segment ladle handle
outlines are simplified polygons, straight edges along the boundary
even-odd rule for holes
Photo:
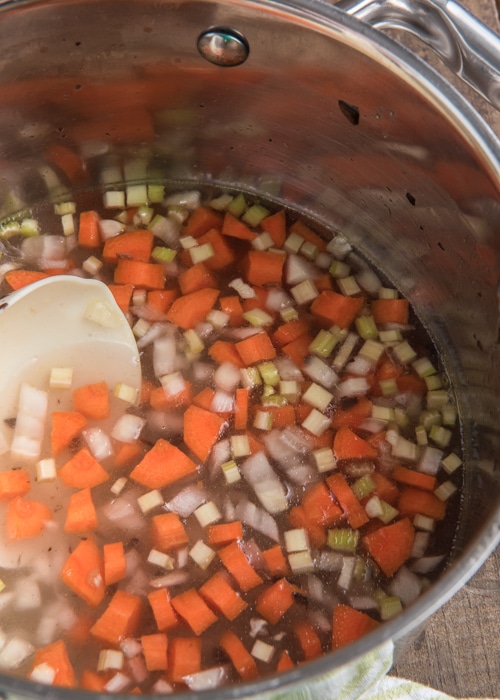
[[[376,28],[404,29],[416,36],[435,52],[452,71],[500,111],[500,37],[454,0],[340,0],[335,6]]]

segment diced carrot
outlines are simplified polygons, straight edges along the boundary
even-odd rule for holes
[[[272,335],[273,342],[280,347],[282,347],[294,341],[301,336],[308,332],[309,325],[305,318],[299,318],[282,324]]]
[[[133,292],[134,289],[132,285],[128,284],[121,285],[113,284],[109,284],[108,287],[113,296],[115,301],[123,313],[128,313]]]
[[[421,514],[436,520],[440,520],[444,519],[446,512],[446,502],[440,500],[434,493],[410,486],[406,486],[402,488],[397,504],[397,508],[400,513],[412,517],[417,514]]]
[[[326,528],[320,525],[309,516],[306,509],[301,505],[291,507],[288,513],[288,520],[291,526],[297,529],[301,529],[302,528],[306,530],[311,544],[313,547],[318,549],[324,546],[327,540]]]
[[[19,269],[21,270],[14,270],[8,271],[5,275],[5,279],[12,289],[16,291],[29,285],[47,278],[50,276],[43,272],[37,271],[25,270]]]
[[[168,393],[163,386],[155,387],[151,390],[149,398],[149,403],[155,410],[164,411],[174,408],[181,408],[189,405],[192,399],[192,386],[190,382],[185,379],[183,386],[179,392],[174,394]]]
[[[65,585],[90,606],[95,607],[101,603],[105,595],[104,568],[103,558],[99,549],[93,539],[89,537],[80,541],[77,546],[64,563],[60,576]]]
[[[220,309],[229,316],[229,325],[233,327],[238,327],[242,325],[243,321],[243,309],[239,297],[235,296],[226,296],[219,299]]]
[[[194,405],[206,410],[209,411],[212,402],[215,395],[215,390],[208,386],[205,386],[201,391],[192,398],[192,402]]]
[[[22,497],[18,497],[9,501],[7,508],[6,519],[6,535],[8,540],[13,540],[36,536],[41,533],[45,526],[45,523],[52,519],[52,514],[48,506],[36,500],[29,500]]]
[[[133,480],[150,489],[160,489],[195,472],[197,468],[196,464],[185,454],[181,450],[161,437],[131,472],[130,476]]]
[[[279,672],[283,672],[295,668],[295,664],[291,658],[287,650],[285,650],[281,653],[276,669]]]
[[[162,551],[169,551],[189,543],[189,537],[177,513],[169,512],[153,516],[151,523],[151,539],[154,547]]]
[[[223,215],[209,207],[201,206],[194,210],[190,215],[185,224],[182,235],[198,238],[213,228],[218,229],[222,225]]]
[[[117,590],[104,611],[91,628],[91,634],[102,643],[111,645],[113,647],[118,647],[121,641],[127,638],[132,637],[136,634],[143,615],[143,608],[141,596],[125,592],[122,590]]]
[[[237,388],[235,394],[235,403],[234,426],[235,430],[242,430],[246,429],[248,421],[248,414],[250,390],[246,388]]]
[[[87,384],[76,388],[72,393],[73,406],[75,410],[91,420],[104,420],[109,417],[110,413],[109,392],[107,384],[105,381],[95,383]]]
[[[244,646],[238,636],[231,630],[227,630],[220,639],[220,645],[231,661],[240,677],[244,680],[251,680],[257,677],[258,673],[257,665],[254,659]]]
[[[65,642],[62,640],[59,640],[47,646],[37,649],[34,656],[29,674],[37,667],[43,664],[48,666],[55,674],[51,685],[61,687],[72,688],[76,688],[76,682],[74,670],[69,658]]]
[[[376,495],[381,499],[390,504],[394,505],[398,498],[400,493],[398,486],[392,481],[377,471],[370,473],[370,477],[375,484],[375,490],[369,495]]]
[[[48,146],[44,151],[44,159],[56,166],[57,170],[62,171],[73,185],[81,185],[88,180],[89,173],[86,162],[80,153],[75,149],[68,148],[60,143],[55,142]]]
[[[363,543],[370,555],[382,570],[387,577],[391,577],[405,562],[411,555],[414,539],[415,530],[409,518],[404,518],[389,525],[381,527],[375,531],[367,535],[362,538]]]
[[[66,412],[52,412],[51,417],[52,426],[51,437],[52,454],[56,456],[60,455],[72,442],[81,432],[87,424],[87,419],[83,414],[77,411],[70,411]]]
[[[74,620],[66,632],[67,640],[69,644],[81,646],[88,643],[90,639],[90,630],[93,623],[93,620],[91,615],[92,611],[83,611],[75,614]]]
[[[374,321],[378,324],[394,323],[401,324],[407,324],[409,316],[409,303],[407,299],[402,298],[400,299],[376,299],[371,302],[371,310]]]
[[[333,450],[337,460],[346,460],[359,459],[366,460],[375,459],[378,455],[377,450],[367,441],[361,438],[347,426],[341,426],[335,434],[333,445]]]
[[[429,491],[433,491],[436,487],[436,477],[411,469],[399,465],[393,468],[391,476],[395,481]]]
[[[399,392],[403,393],[410,392],[421,396],[425,394],[427,390],[425,380],[410,372],[402,374],[396,378],[396,382]]]
[[[165,269],[163,264],[151,263],[123,258],[119,258],[114,274],[114,284],[128,284],[148,290],[163,289],[165,285]]]
[[[333,291],[327,290],[321,292],[313,301],[310,308],[311,313],[318,318],[320,322],[328,327],[335,324],[342,328],[348,328],[362,309],[364,304],[364,299],[361,297],[352,297],[343,295]]]
[[[157,290],[152,290],[148,292],[147,301],[149,307],[163,314],[166,314],[173,302],[177,297],[178,293],[176,289],[159,289]]]
[[[254,240],[258,235],[250,229],[246,224],[235,217],[229,212],[225,212],[222,228],[222,235],[228,236],[243,240]]]
[[[176,612],[190,627],[197,636],[201,635],[204,631],[218,620],[217,616],[207,605],[195,588],[191,588],[172,598],[171,603]]]
[[[235,580],[242,591],[246,592],[263,583],[262,579],[257,573],[248,560],[236,541],[227,545],[222,549],[217,552],[224,566]]]
[[[306,490],[302,499],[302,504],[308,516],[309,520],[322,526],[330,527],[337,524],[344,516],[343,512],[335,502],[330,491],[324,482],[319,482]]]
[[[288,356],[294,362],[297,367],[302,368],[306,358],[309,354],[309,348],[313,340],[312,334],[306,333],[282,347],[282,352]]]
[[[204,320],[209,312],[214,306],[220,291],[216,289],[206,288],[182,296],[175,299],[167,313],[167,319],[184,330],[192,329],[198,323]]]
[[[211,607],[231,621],[247,608],[247,604],[218,571],[199,588],[199,594]]]
[[[153,246],[153,241],[154,237],[151,231],[143,229],[132,231],[127,231],[116,236],[107,239],[104,244],[102,254],[104,261],[111,263],[116,263],[120,258],[124,258],[144,262],[149,262]]]
[[[287,560],[280,545],[276,545],[269,549],[261,551],[270,574],[273,577],[284,577],[289,575],[290,571]]]
[[[106,482],[109,478],[109,474],[93,456],[87,448],[83,448],[76,454],[59,469],[58,475],[61,480],[66,486],[79,489],[92,488]]]
[[[367,523],[369,519],[360,503],[343,475],[339,473],[334,473],[326,479],[326,483],[333,493],[345,514],[349,523],[352,528],[356,529]]]
[[[285,615],[295,602],[294,595],[299,592],[298,588],[290,583],[284,577],[262,591],[258,597],[256,605],[256,611],[266,619],[271,624],[276,624]]]
[[[267,301],[269,290],[263,287],[254,285],[252,288],[254,293],[254,297],[243,299],[242,302],[242,307],[244,312],[248,312],[257,308],[265,310],[267,314],[274,316],[275,312],[268,308],[266,303]]]
[[[326,242],[315,232],[309,227],[300,220],[298,220],[290,225],[289,230],[290,233],[296,233],[302,237],[306,241],[313,244],[317,247],[319,251],[324,251],[326,248]]]
[[[168,659],[167,655],[168,647],[167,635],[161,632],[141,636],[140,639],[147,670],[150,672],[167,670],[168,665]]]
[[[78,241],[79,245],[86,247],[98,247],[101,242],[101,238],[99,228],[99,222],[100,218],[96,211],[84,211],[80,213],[79,220]]]
[[[163,632],[176,626],[179,624],[178,618],[172,606],[169,592],[164,587],[150,592],[147,596],[157,625],[158,631]]]
[[[175,637],[169,640],[168,651],[168,676],[171,682],[176,683],[182,683],[185,676],[199,672],[201,669],[201,662],[202,640],[198,637]]]
[[[319,292],[333,290],[333,282],[331,277],[327,272],[317,277],[314,278],[314,284],[316,288]]]
[[[237,367],[243,368],[245,365],[234,343],[228,341],[216,340],[210,347],[208,351],[209,356],[216,362],[219,364],[226,362],[230,362]]]
[[[69,498],[65,523],[64,528],[65,532],[80,534],[87,533],[98,528],[98,519],[96,510],[93,502],[90,488],[84,488],[74,494]]]
[[[232,521],[234,522],[229,522],[211,525],[207,529],[207,543],[212,546],[216,547],[229,544],[231,542],[243,539],[243,529],[241,521]]]
[[[104,693],[107,683],[111,676],[110,672],[103,674],[95,672],[89,669],[85,669],[80,678],[80,685],[82,689],[99,693]]]
[[[218,440],[225,422],[224,418],[216,414],[193,405],[184,412],[184,442],[194,455],[203,462],[207,459],[214,444]]]
[[[202,261],[187,268],[178,275],[178,282],[183,295],[198,291],[205,288],[210,288],[217,289],[219,284],[208,268]]]
[[[7,501],[17,497],[24,496],[30,489],[31,485],[29,472],[25,469],[12,469],[0,472],[0,501]]]
[[[284,428],[291,425],[294,425],[296,421],[295,407],[290,404],[285,404],[282,406],[266,406],[264,410],[273,416],[273,428]]]
[[[261,221],[259,225],[262,230],[268,232],[273,240],[274,244],[277,248],[282,248],[286,238],[286,214],[284,210],[280,210],[266,217]]]
[[[310,623],[306,621],[302,620],[296,622],[293,627],[295,636],[301,649],[304,660],[311,660],[322,655],[322,647],[320,638]]]
[[[236,256],[228,241],[223,237],[218,229],[212,228],[198,239],[199,245],[210,244],[215,254],[206,260],[205,264],[209,270],[221,270],[230,266],[236,261]]]
[[[236,343],[235,346],[245,366],[251,365],[261,361],[270,360],[276,357],[276,350],[269,337],[266,332],[260,332],[256,334]]]
[[[119,541],[103,545],[104,571],[104,577],[105,585],[108,586],[117,583],[125,578],[126,574],[126,560],[123,542]]]
[[[247,280],[249,284],[262,287],[270,285],[281,285],[282,282],[283,268],[286,256],[279,253],[255,250],[249,250],[243,264]]]
[[[118,448],[114,455],[113,462],[114,467],[121,468],[130,464],[141,456],[144,450],[144,446],[139,442],[135,442],[131,443],[122,443]]]
[[[347,409],[336,408],[336,409],[332,417],[332,427],[337,430],[345,426],[352,428],[358,427],[367,418],[372,414],[372,402],[365,397],[360,397],[352,406]]]
[[[359,611],[347,605],[339,604],[334,607],[332,630],[332,648],[337,649],[341,648],[356,641],[365,635],[374,630],[379,626],[378,622],[365,613]]]

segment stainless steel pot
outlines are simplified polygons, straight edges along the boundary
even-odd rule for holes
[[[450,84],[408,51],[361,20],[381,26],[403,26],[429,41],[453,68],[498,106],[500,102],[500,41],[453,2],[431,0],[343,1],[344,11],[319,0],[175,0],[81,0],[21,1],[0,4],[0,212],[3,217],[74,189],[100,186],[103,179],[129,182],[164,178],[185,184],[234,187],[261,193],[306,215],[325,231],[342,230],[367,258],[382,269],[411,301],[441,350],[458,393],[467,458],[461,518],[450,565],[437,584],[403,614],[354,645],[276,678],[202,695],[207,698],[280,697],[305,683],[322,698],[324,677],[385,642],[405,640],[475,572],[500,540],[499,330],[500,222],[500,147],[492,132]],[[0,683],[5,698],[46,696],[48,689],[4,676]],[[67,698],[69,692],[50,688],[50,697]]]

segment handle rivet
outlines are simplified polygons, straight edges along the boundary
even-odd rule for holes
[[[197,45],[199,53],[209,62],[215,65],[226,67],[231,67],[240,65],[245,62],[249,54],[249,45],[245,38],[238,32],[232,29],[219,27],[215,27],[207,30],[200,35],[198,39]]]

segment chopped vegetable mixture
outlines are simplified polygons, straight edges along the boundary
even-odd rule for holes
[[[1,537],[0,556],[0,670],[47,684],[107,692],[166,692],[212,688],[285,670],[355,641],[399,613],[421,595],[444,562],[450,542],[439,535],[444,526],[453,532],[460,475],[457,406],[431,343],[420,328],[407,301],[367,266],[339,233],[328,243],[306,224],[238,194],[223,193],[209,200],[194,190],[165,195],[161,187],[145,189],[142,200],[136,191],[106,191],[101,211],[79,211],[72,201],[55,205],[61,231],[43,235],[43,226],[33,219],[8,222],[0,233],[19,252],[1,266],[4,294],[55,274],[79,275],[104,281],[130,323],[141,353],[143,380],[140,397],[126,382],[110,387],[104,379],[74,387],[71,367],[54,367],[49,378],[20,386],[18,415],[11,417],[12,445],[4,445],[0,478]],[[61,395],[72,398],[70,410],[50,410]]]

